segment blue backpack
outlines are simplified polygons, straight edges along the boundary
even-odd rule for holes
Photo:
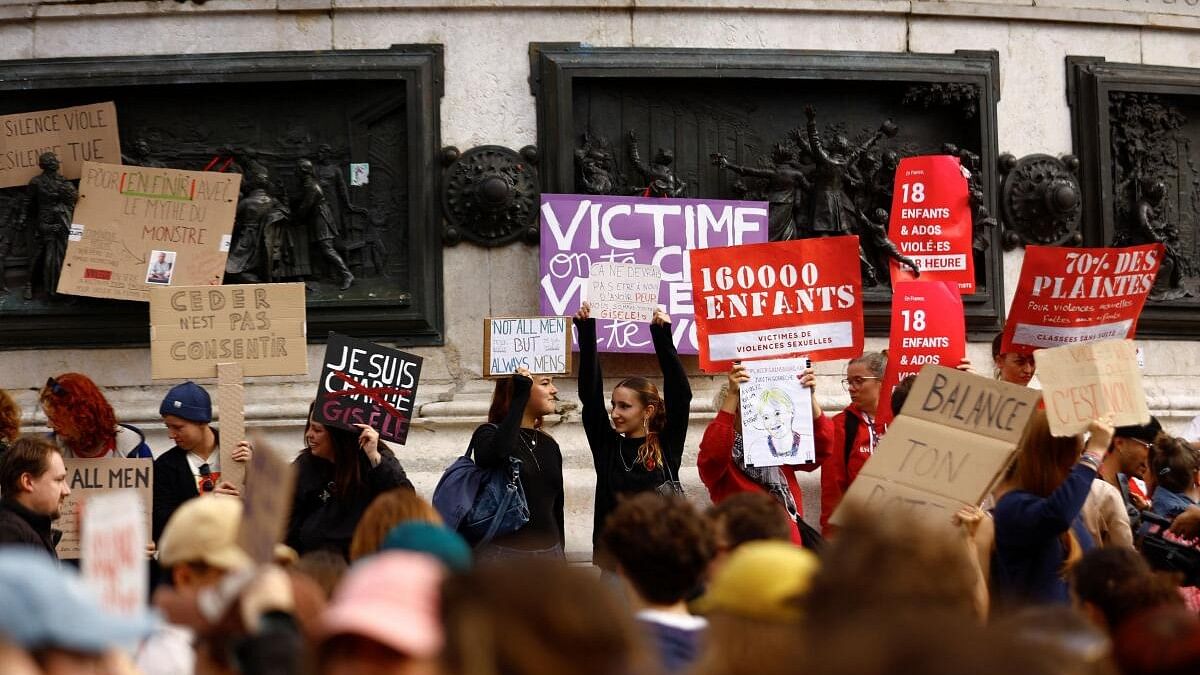
[[[521,460],[510,456],[508,468],[485,469],[478,466],[471,457],[473,449],[469,449],[466,453],[454,461],[444,472],[433,492],[432,503],[445,522],[446,526],[457,531],[473,546],[482,546],[496,537],[516,532],[530,520],[530,514],[520,477]]]

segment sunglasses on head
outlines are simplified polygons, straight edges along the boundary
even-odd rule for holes
[[[201,479],[199,485],[201,491],[206,493],[215,491],[215,482],[211,475],[211,468],[207,463],[199,466],[199,471]]]

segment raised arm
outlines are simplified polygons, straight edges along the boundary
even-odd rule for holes
[[[651,323],[650,330],[655,350],[664,379],[664,399],[667,417],[664,433],[664,450],[672,471],[677,472],[681,461],[687,432],[692,394],[689,380],[680,360],[671,335],[671,318],[660,309],[656,311]]]
[[[580,366],[578,378],[578,392],[582,407],[582,417],[585,431],[593,455],[602,450],[606,436],[611,431],[604,399],[602,375],[597,352],[596,339],[596,321],[590,317],[590,306],[584,302],[574,320],[578,333],[580,356]]]
[[[697,466],[701,480],[709,489],[733,468],[732,452],[735,439],[736,412],[740,404],[740,385],[749,379],[744,366],[735,363],[729,374],[726,395],[716,417],[706,428],[700,444],[697,459]]]
[[[520,425],[531,393],[532,379],[528,376],[517,373],[512,376],[513,393],[507,414],[499,425],[486,424],[479,427],[473,435],[470,446],[474,451],[475,460],[478,466],[488,468],[504,466],[507,460],[519,442]]]

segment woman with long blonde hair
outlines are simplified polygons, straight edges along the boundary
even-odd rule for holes
[[[1070,567],[1093,543],[1079,516],[1113,434],[1113,427],[1105,421],[1092,421],[1089,427],[1090,436],[1085,445],[1081,436],[1058,437],[1052,436],[1045,410],[1037,410],[1018,445],[1015,465],[1009,483],[1010,488],[999,500],[994,510],[995,548],[990,572],[994,595],[999,605],[1065,603],[1070,601],[1066,576]]]

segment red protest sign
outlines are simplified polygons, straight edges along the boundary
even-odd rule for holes
[[[732,360],[749,360],[809,355],[814,361],[850,358],[861,355],[863,342],[863,318],[861,300],[861,276],[858,237],[845,236],[694,250],[690,252],[691,275],[701,369],[707,372],[721,372],[728,369]]]
[[[955,368],[964,357],[966,342],[963,303],[956,284],[952,282],[901,281],[894,282],[888,356],[876,419],[883,424],[889,424],[893,416],[890,408],[892,391],[904,377],[917,374],[925,365],[932,364]]]
[[[1004,332],[1002,351],[1029,354],[1035,349],[1111,339],[1134,338],[1138,318],[1154,282],[1165,249],[1161,243],[1121,248],[1079,248],[1036,246],[1027,246],[1018,284]]]
[[[905,157],[897,167],[888,235],[903,256],[912,261],[921,272],[920,281],[953,281],[962,293],[974,293],[975,285],[972,245],[972,222],[967,180],[958,158],[948,155]],[[916,279],[909,268],[892,259],[890,266],[892,283]]]

